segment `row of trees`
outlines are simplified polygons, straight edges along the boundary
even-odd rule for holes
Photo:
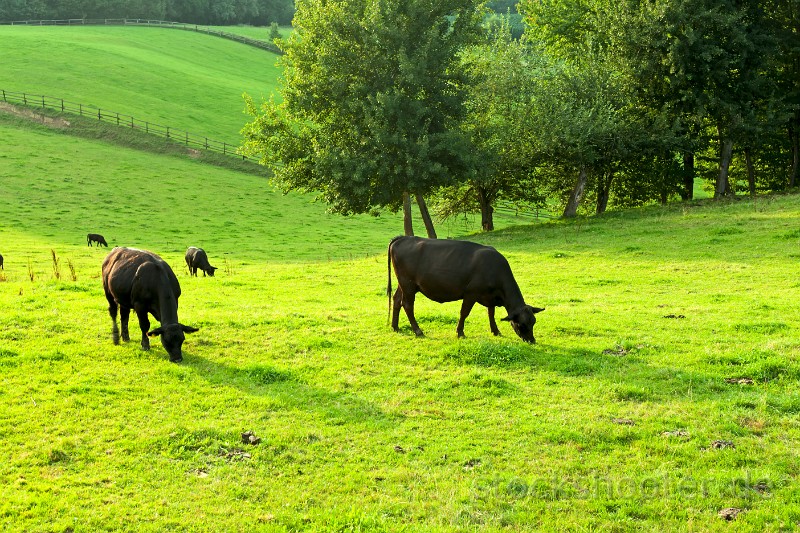
[[[483,229],[493,229],[493,210],[499,201],[561,209],[564,216],[692,196],[696,178],[705,179],[718,199],[740,191],[759,192],[782,190],[797,185],[800,147],[800,0],[522,0],[518,7],[528,25],[522,39],[513,39],[508,23],[488,25],[478,0],[298,0],[294,35],[283,44],[285,77],[280,101],[248,106],[254,118],[245,130],[245,152],[261,156],[284,188],[318,191],[337,213],[364,213],[384,208],[398,209],[414,196],[426,214],[423,197],[434,198],[435,208],[444,217],[468,211],[481,212]]]
[[[0,21],[85,18],[141,18],[176,21],[196,24],[213,25],[247,24],[265,26],[275,22],[282,25],[290,25],[294,12],[294,0],[0,0]]]

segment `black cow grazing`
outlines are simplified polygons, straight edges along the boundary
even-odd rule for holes
[[[148,336],[160,336],[163,345],[173,362],[182,362],[181,348],[185,338],[185,333],[197,332],[198,328],[183,325],[178,322],[178,300],[181,292],[178,280],[169,265],[157,255],[148,251],[122,247],[114,247],[102,264],[103,285],[109,305],[109,313],[112,319],[114,344],[119,344],[119,333],[116,320],[117,310],[119,306],[123,341],[129,342],[128,321],[131,308],[137,313],[142,334],[141,346],[145,351],[150,349]],[[150,324],[148,313],[152,314],[162,325],[149,332]]]
[[[500,335],[494,317],[496,305],[505,307],[509,315],[503,321],[509,321],[517,335],[527,342],[534,343],[533,327],[536,321],[535,314],[544,310],[526,304],[506,258],[493,248],[466,241],[438,240],[407,236],[393,238],[388,247],[388,278],[387,295],[391,298],[391,269],[393,265],[398,282],[398,286],[393,298],[392,328],[398,330],[400,307],[404,308],[412,328],[417,336],[424,336],[414,316],[415,293],[420,292],[430,299],[440,303],[452,301],[463,300],[457,330],[458,337],[464,337],[464,323],[475,303],[479,303],[487,307],[491,331],[495,335]]]
[[[3,257],[4,256],[0,255],[0,269],[4,269],[3,264]]]
[[[189,247],[186,252],[185,259],[191,275],[197,276],[196,272],[199,269],[203,271],[205,277],[207,273],[208,275],[214,277],[214,273],[217,267],[210,266],[206,252],[203,249],[195,247]]]
[[[108,245],[103,236],[99,234],[89,233],[87,236],[87,245],[91,247],[93,242],[96,242],[98,247],[102,245],[108,248]]]

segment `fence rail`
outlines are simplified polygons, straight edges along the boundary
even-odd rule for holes
[[[236,34],[215,29],[211,27],[199,25],[176,22],[145,19],[124,19],[70,19],[48,20],[0,21],[0,25],[29,26],[71,26],[104,25],[146,26],[179,29],[198,32],[221,37],[266,50],[278,54],[283,54],[282,50],[272,42],[259,40]]]
[[[237,146],[176,128],[138,119],[132,116],[87,105],[68,101],[61,98],[0,90],[0,98],[2,102],[36,108],[47,109],[96,119],[102,122],[114,124],[162,137],[192,148],[201,149],[229,156],[235,156],[251,162],[258,162],[257,158],[245,156],[237,153]]]

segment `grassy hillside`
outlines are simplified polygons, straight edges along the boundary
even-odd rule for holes
[[[3,66],[0,70],[0,88],[11,91],[48,95],[129,115],[234,144],[240,143],[239,131],[249,118],[243,112],[242,93],[247,92],[257,98],[269,95],[274,89],[278,74],[275,54],[218,37],[171,29],[140,27],[36,27],[0,26],[0,45]]]
[[[0,118],[0,135],[8,148],[0,152],[0,252],[7,258],[0,288],[0,527],[13,531],[178,530],[334,531],[621,530],[723,531],[731,526],[716,515],[723,508],[738,507],[737,530],[791,530],[800,520],[797,443],[800,438],[800,331],[795,320],[799,306],[800,197],[790,196],[720,204],[697,203],[619,213],[588,220],[511,228],[477,238],[505,253],[529,304],[547,308],[536,327],[537,346],[525,345],[501,322],[502,338],[491,337],[484,309],[477,306],[466,325],[467,339],[455,339],[458,303],[439,305],[418,297],[418,318],[427,338],[415,339],[403,315],[399,335],[387,326],[385,243],[400,228],[397,218],[333,217],[301,197],[275,195],[261,178],[70,136]],[[114,347],[98,270],[108,250],[87,247],[84,240],[87,231],[103,233],[111,244],[152,248],[172,264],[182,285],[180,319],[202,329],[186,338],[183,364],[171,364],[157,340],[150,352],[140,351],[134,323],[132,343]],[[181,262],[188,245],[203,246],[219,270],[215,278],[190,278]],[[259,445],[242,444],[240,435],[249,429],[262,439]],[[60,280],[55,277],[50,250],[59,258]]]

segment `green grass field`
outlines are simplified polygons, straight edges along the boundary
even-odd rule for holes
[[[142,27],[38,27],[0,26],[0,47],[3,65],[0,69],[0,89],[55,97],[120,113],[236,145],[241,141],[239,132],[250,117],[244,113],[243,93],[247,92],[255,98],[268,97],[275,89],[278,72],[276,55],[256,48],[218,37],[173,29]]]
[[[798,443],[800,436],[800,331],[794,319],[800,306],[800,196],[790,195],[717,203],[705,201],[609,213],[601,217],[506,227],[490,234],[468,235],[474,225],[439,226],[441,236],[465,237],[494,246],[507,256],[528,304],[542,307],[534,345],[523,344],[503,322],[501,338],[491,337],[484,309],[477,305],[466,324],[466,339],[455,338],[459,303],[439,305],[419,296],[416,315],[427,337],[415,339],[403,314],[399,335],[387,325],[386,245],[401,229],[400,216],[336,217],[306,196],[277,194],[264,177],[202,164],[202,158],[150,153],[83,137],[0,113],[0,252],[6,260],[0,275],[0,522],[0,529],[12,531],[531,531],[776,531],[797,529],[800,518]],[[134,321],[131,343],[114,347],[99,267],[108,250],[86,247],[87,232],[103,233],[110,244],[143,247],[161,254],[173,267],[181,283],[180,320],[201,330],[186,337],[183,364],[172,364],[157,340],[149,352],[141,351]],[[213,278],[189,278],[182,255],[191,244],[205,248],[218,274]],[[717,515],[729,506],[743,510],[731,525]],[[245,430],[262,438],[257,446],[241,442]]]

